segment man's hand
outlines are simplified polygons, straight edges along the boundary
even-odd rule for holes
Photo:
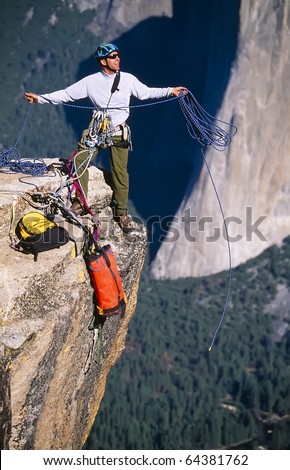
[[[38,103],[38,95],[35,94],[30,92],[26,92],[25,91],[24,96],[26,99],[30,104],[34,103]]]
[[[182,86],[178,86],[180,87],[176,87],[172,89],[171,94],[175,96],[179,96],[179,94],[181,91],[184,95],[185,94],[188,92],[187,88],[186,88]]]

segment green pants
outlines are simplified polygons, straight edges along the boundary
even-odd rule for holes
[[[112,183],[113,196],[116,201],[115,214],[116,216],[127,210],[128,206],[129,182],[129,177],[127,169],[128,159],[128,148],[124,148],[113,146],[109,147],[110,153],[110,163]],[[84,149],[80,149],[74,158],[74,164],[79,178],[79,182],[86,197],[88,193],[88,184],[89,176],[87,168],[88,168],[91,162],[96,156],[100,149],[96,149],[90,156],[90,150]],[[119,142],[123,139],[117,136],[112,139],[115,143]]]

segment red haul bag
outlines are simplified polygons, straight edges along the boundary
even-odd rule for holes
[[[102,316],[110,316],[119,314],[124,317],[127,300],[124,292],[122,283],[113,253],[110,245],[103,246],[98,253],[92,254],[88,257],[88,266],[92,284],[96,297],[98,314]]]

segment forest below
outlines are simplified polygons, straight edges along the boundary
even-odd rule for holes
[[[153,281],[147,278],[145,269],[141,282],[137,307],[134,317],[130,324],[124,353],[110,373],[104,398],[84,449],[182,450],[187,449],[290,449],[290,334],[289,330],[290,314],[289,306],[290,288],[290,236],[279,247],[273,246],[258,257],[233,270],[232,287],[229,307],[213,347],[209,352],[209,346],[222,311],[226,293],[228,278],[227,272],[197,279],[189,278],[175,280]]]

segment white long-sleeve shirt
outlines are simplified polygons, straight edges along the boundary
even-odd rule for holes
[[[130,101],[130,97],[133,96],[141,100],[167,97],[171,95],[172,87],[160,88],[151,88],[140,82],[134,75],[124,72],[120,72],[120,80],[117,91],[111,96],[111,88],[116,74],[109,75],[102,71],[88,76],[73,84],[65,89],[56,91],[48,94],[39,95],[38,100],[40,104],[48,103],[59,104],[86,98],[90,99],[96,108],[106,109],[109,102],[109,108],[117,108],[115,109],[108,109],[112,119],[112,125],[114,128],[127,120],[130,111],[129,107]]]

